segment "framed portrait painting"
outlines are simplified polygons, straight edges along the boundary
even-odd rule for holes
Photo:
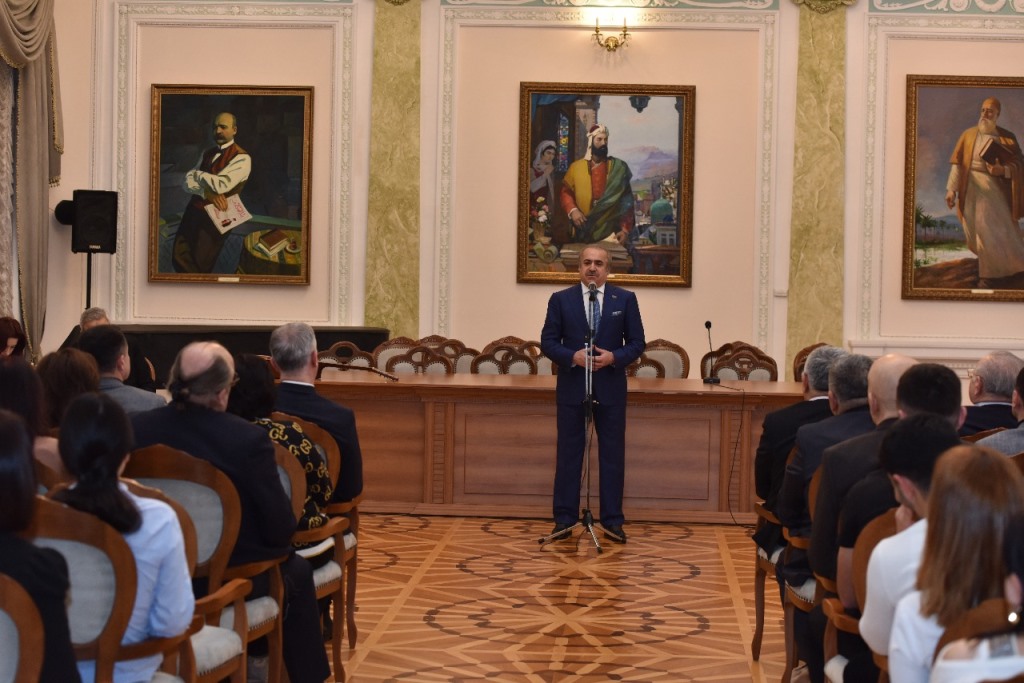
[[[590,244],[606,248],[611,258],[612,279],[620,283],[691,287],[691,268],[695,86],[581,84],[523,82],[520,86],[520,118],[517,246],[517,281],[548,283],[577,281],[580,252]]]
[[[902,298],[979,301],[1024,301],[1024,236],[1020,222],[1024,215],[1024,156],[1018,136],[1024,133],[1024,78],[917,75],[908,75],[905,191],[903,233]]]
[[[149,281],[286,284],[308,285],[310,242],[309,212],[313,87],[284,87],[152,85],[149,253]]]

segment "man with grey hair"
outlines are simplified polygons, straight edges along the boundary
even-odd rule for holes
[[[868,405],[868,375],[872,362],[866,355],[850,354],[837,359],[830,369],[828,399],[833,416],[815,423],[798,428],[795,443],[796,453],[786,468],[778,504],[779,520],[794,533],[800,535],[809,535],[811,526],[807,495],[810,479],[820,464],[824,450],[837,443],[872,430],[874,426]]]
[[[1018,420],[1014,417],[1011,402],[1016,377],[1024,366],[1024,361],[1008,351],[994,351],[982,357],[975,368],[969,374],[968,395],[973,405],[967,407],[967,417],[960,431],[960,436],[966,436],[998,427],[1013,428],[1017,426]]]
[[[976,445],[989,447],[1008,455],[1015,455],[1024,451],[1024,368],[1017,375],[1011,401],[1013,414],[1018,423],[1015,428],[1007,429],[984,438],[978,441]]]
[[[293,322],[281,326],[274,330],[270,339],[271,357],[281,376],[275,408],[290,415],[312,422],[326,430],[336,441],[341,452],[342,462],[340,475],[331,500],[337,502],[346,502],[356,499],[362,492],[363,484],[361,451],[353,411],[318,394],[314,386],[319,362],[315,334],[307,323]],[[353,529],[358,525],[353,519]]]
[[[131,416],[138,448],[162,443],[209,462],[227,475],[238,493],[241,509],[241,521],[237,539],[229,560],[229,567],[287,556],[280,568],[285,588],[285,603],[282,607],[283,658],[290,680],[322,683],[331,672],[322,643],[317,602],[311,567],[308,561],[292,552],[291,539],[296,530],[296,520],[288,497],[278,476],[273,444],[266,431],[242,418],[226,412],[229,394],[235,379],[234,362],[229,352],[216,342],[193,342],[180,351],[169,373],[170,405]],[[253,578],[252,598],[266,594],[269,589],[268,577],[264,574]],[[250,649],[250,655],[260,655],[255,649]]]
[[[812,351],[806,360],[801,378],[803,401],[769,413],[764,418],[761,435],[755,458],[755,489],[758,496],[764,499],[766,509],[775,512],[779,493],[785,472],[786,461],[794,444],[797,431],[801,426],[822,420],[832,415],[828,400],[828,377],[831,366],[839,358],[848,354],[843,349],[833,346],[820,346]],[[755,542],[769,554],[782,545],[781,527],[772,524],[764,526],[754,537]]]

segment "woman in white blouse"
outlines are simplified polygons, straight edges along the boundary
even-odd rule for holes
[[[904,597],[897,606],[889,646],[889,673],[893,683],[926,683],[929,679],[935,648],[944,630],[972,607],[987,599],[1001,596],[1005,574],[1002,545],[1009,519],[1024,514],[1024,478],[1018,468],[1005,456],[993,450],[972,445],[951,448],[937,461],[929,497],[927,534],[915,591]]]

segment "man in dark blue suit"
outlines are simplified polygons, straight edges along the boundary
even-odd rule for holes
[[[591,330],[591,291],[596,299],[596,319],[593,323],[594,339],[591,347],[592,369],[593,422],[598,436],[600,473],[600,522],[608,539],[625,544],[622,505],[625,456],[625,424],[627,395],[626,368],[643,353],[645,346],[644,328],[635,294],[606,283],[610,270],[610,256],[603,247],[590,245],[580,253],[580,284],[554,293],[550,298],[541,337],[542,352],[558,366],[556,395],[557,409],[557,456],[553,503],[556,540],[569,537],[568,529],[578,521],[582,467],[586,441],[585,420],[588,408],[586,390],[587,347]]]

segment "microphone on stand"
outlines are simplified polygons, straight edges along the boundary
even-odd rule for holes
[[[591,301],[595,300],[598,292],[598,289],[595,283],[591,282],[588,287],[589,291],[589,296]]]
[[[705,327],[707,331],[709,350],[711,354],[710,363],[713,368],[715,359],[714,356],[714,351],[711,339],[711,330],[712,324],[710,320],[705,322]],[[703,382],[707,384],[720,384],[721,380],[717,377],[709,377],[711,376],[703,378]],[[710,367],[709,372],[710,374]]]

